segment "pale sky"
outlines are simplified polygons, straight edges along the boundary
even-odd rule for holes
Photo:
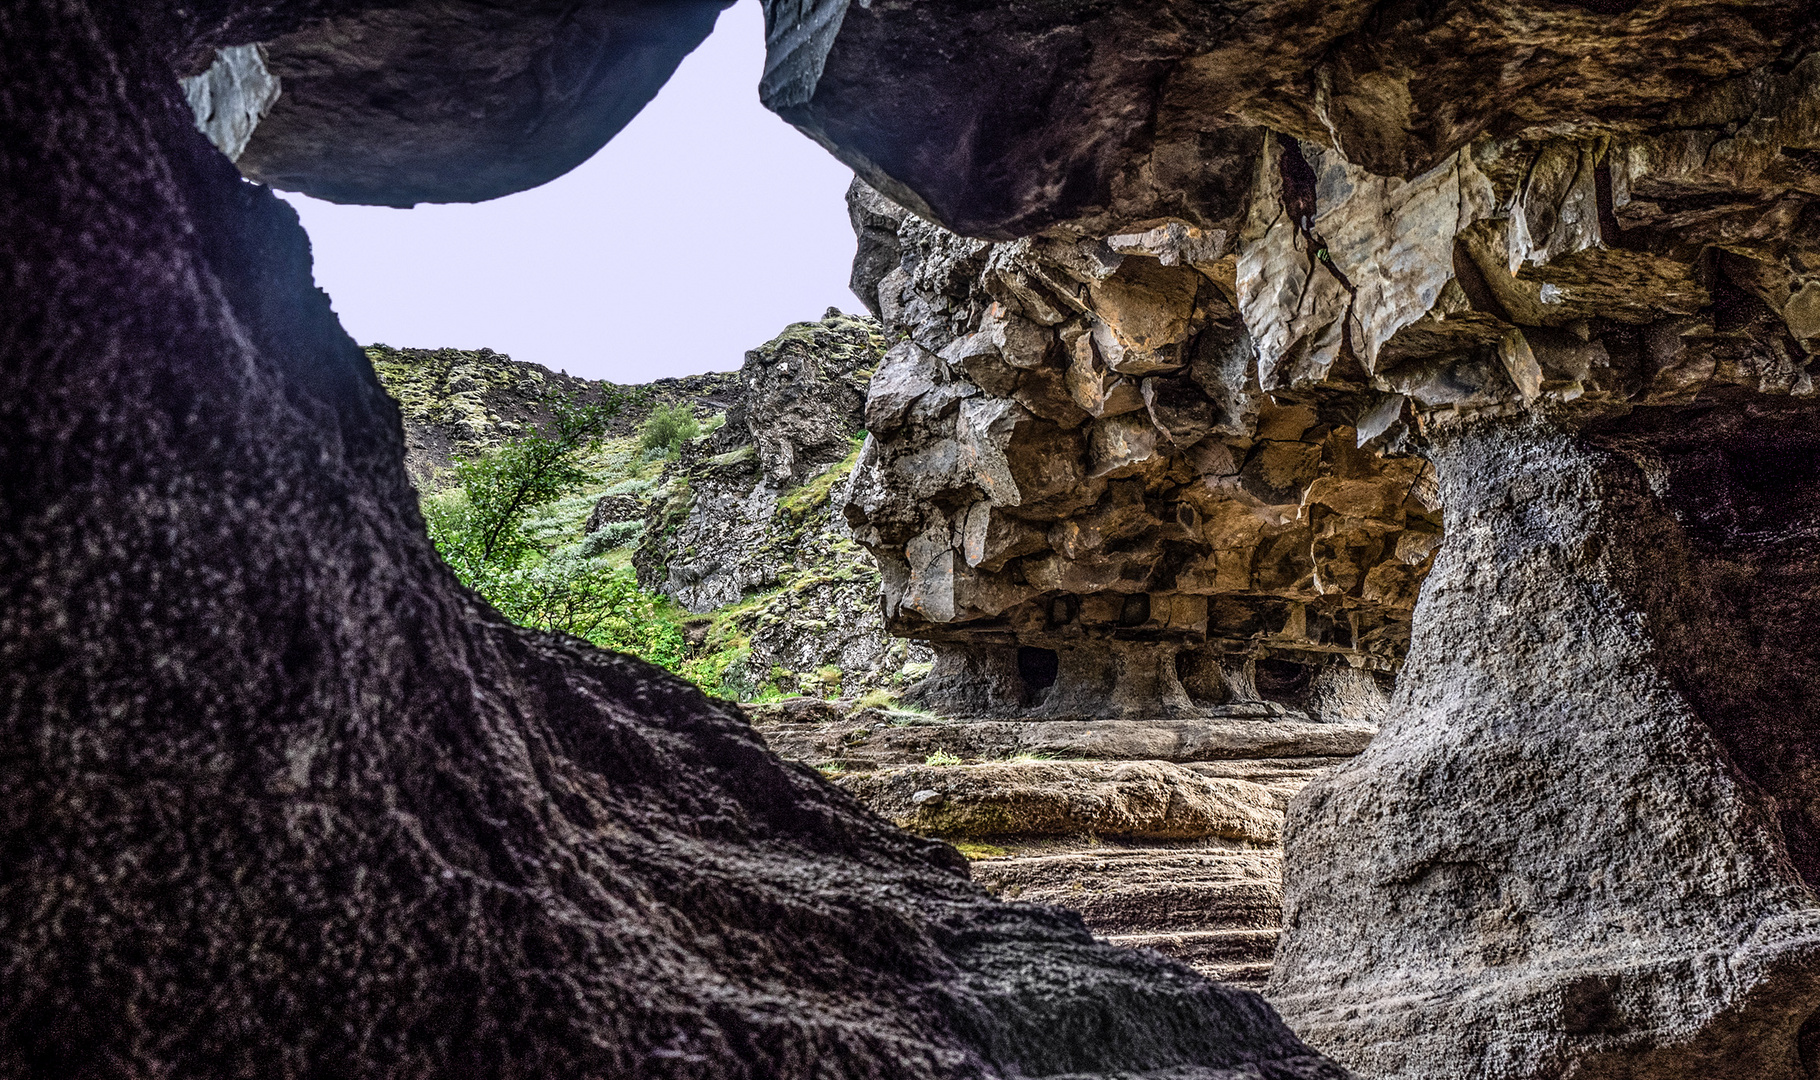
[[[626,383],[740,367],[744,351],[765,342],[790,322],[819,318],[828,306],[863,311],[846,286],[855,244],[842,199],[852,172],[759,104],[756,89],[763,64],[763,23],[757,0],[739,0],[650,105],[589,162],[543,187],[483,204],[425,205],[409,210],[333,205],[286,192],[312,238],[316,278],[356,341],[404,347],[486,347],[577,375]]]

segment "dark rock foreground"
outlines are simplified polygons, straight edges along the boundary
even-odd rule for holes
[[[356,4],[19,2],[0,8],[0,254],[6,282],[0,348],[0,1074],[9,1077],[940,1077],[1165,1075],[1174,1078],[1337,1078],[1345,1073],[1299,1044],[1258,996],[1214,985],[1161,958],[1097,944],[1073,915],[989,900],[950,848],[896,831],[810,772],[774,758],[740,715],[648,666],[509,627],[458,587],[431,551],[406,477],[399,415],[311,282],[307,241],[289,208],[248,183],[197,133],[176,81],[200,49],[283,38],[307,16],[357,16]],[[462,4],[390,7],[399,17],[454,18]]]

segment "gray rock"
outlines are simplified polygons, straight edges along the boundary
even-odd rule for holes
[[[1382,732],[1362,755],[1312,785],[1291,807],[1284,926],[1270,995],[1299,1031],[1365,1075],[1414,1079],[1445,1075],[1802,1078],[1820,998],[1820,905],[1816,905],[1812,717],[1816,544],[1811,407],[1760,410],[1748,423],[1719,411],[1697,421],[1647,415],[1578,432],[1543,421],[1481,422],[1449,436],[1438,452],[1451,536],[1423,594],[1411,656]]]
[[[1201,775],[1164,762],[1052,762],[1030,761],[947,766],[909,766],[838,776],[838,784],[899,826],[922,834],[948,837],[1057,836],[1091,835],[1108,837],[1181,840],[1215,837],[1261,844],[1275,844],[1281,837],[1283,797],[1250,781]]]
[[[240,157],[258,124],[270,110],[281,93],[280,81],[267,70],[262,49],[257,45],[241,45],[218,50],[206,72],[180,80],[186,100],[194,114],[197,126],[231,162]]]
[[[1301,1032],[1372,1077],[1805,1077],[1816,1071],[1815,768],[1810,764],[1816,511],[1811,367],[1820,288],[1820,61],[1813,4],[1436,6],[1428,9],[1169,4],[951,7],[876,0],[868,4],[772,5],[769,103],[897,203],[897,268],[865,277],[888,328],[955,363],[972,430],[907,425],[879,436],[872,486],[856,490],[847,516],[881,561],[892,628],[937,643],[926,703],[1007,715],[1187,717],[1217,701],[1320,692],[1329,707],[1379,714],[1381,688],[1329,673],[1397,669],[1414,634],[1389,721],[1363,756],[1305,790],[1290,814],[1285,929],[1272,991]],[[1003,401],[1087,434],[1086,478],[1072,502],[1013,504],[979,444],[1009,445]],[[1055,333],[1048,380],[1015,381],[974,351],[993,303]],[[1043,528],[1051,550],[989,560],[972,508],[984,500]],[[893,215],[862,193],[874,234]],[[941,228],[1000,241],[982,251]],[[1440,462],[1443,484],[1410,454]]]
[[[413,0],[380,6],[346,4],[303,27],[263,41],[267,66],[285,90],[248,142],[238,164],[250,179],[336,202],[407,206],[422,202],[474,202],[521,191],[560,176],[589,158],[644,107],[688,53],[706,37],[727,0],[627,3],[622,0],[591,0],[578,4],[539,0],[504,7],[471,0]]]

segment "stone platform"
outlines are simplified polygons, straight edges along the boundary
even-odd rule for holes
[[[1282,826],[1288,799],[1308,782],[1331,771],[1368,745],[1376,726],[1361,718],[1326,722],[1269,701],[1212,708],[1195,717],[1104,720],[969,720],[801,699],[751,708],[757,728],[781,756],[813,765],[876,812],[908,831],[949,840],[968,856],[975,880],[1003,899],[1062,907],[1078,913],[1095,934],[1115,944],[1156,950],[1216,979],[1258,989],[1268,976],[1282,920]]]

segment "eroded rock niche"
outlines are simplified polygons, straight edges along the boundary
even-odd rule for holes
[[[1363,371],[1268,395],[1260,389],[1259,355],[1243,317],[1230,236],[1176,225],[1102,238],[1051,237],[1000,244],[954,236],[857,183],[848,197],[862,243],[854,284],[898,338],[875,374],[865,416],[870,434],[844,512],[884,571],[886,620],[895,632],[935,642],[938,665],[918,692],[925,703],[957,715],[1020,714],[1058,718],[1175,717],[1266,699],[1356,718],[1374,711],[1402,661],[1417,590],[1441,538],[1441,508],[1429,465],[1417,455],[1384,453],[1387,423],[1359,418],[1344,390],[1363,390]]]

